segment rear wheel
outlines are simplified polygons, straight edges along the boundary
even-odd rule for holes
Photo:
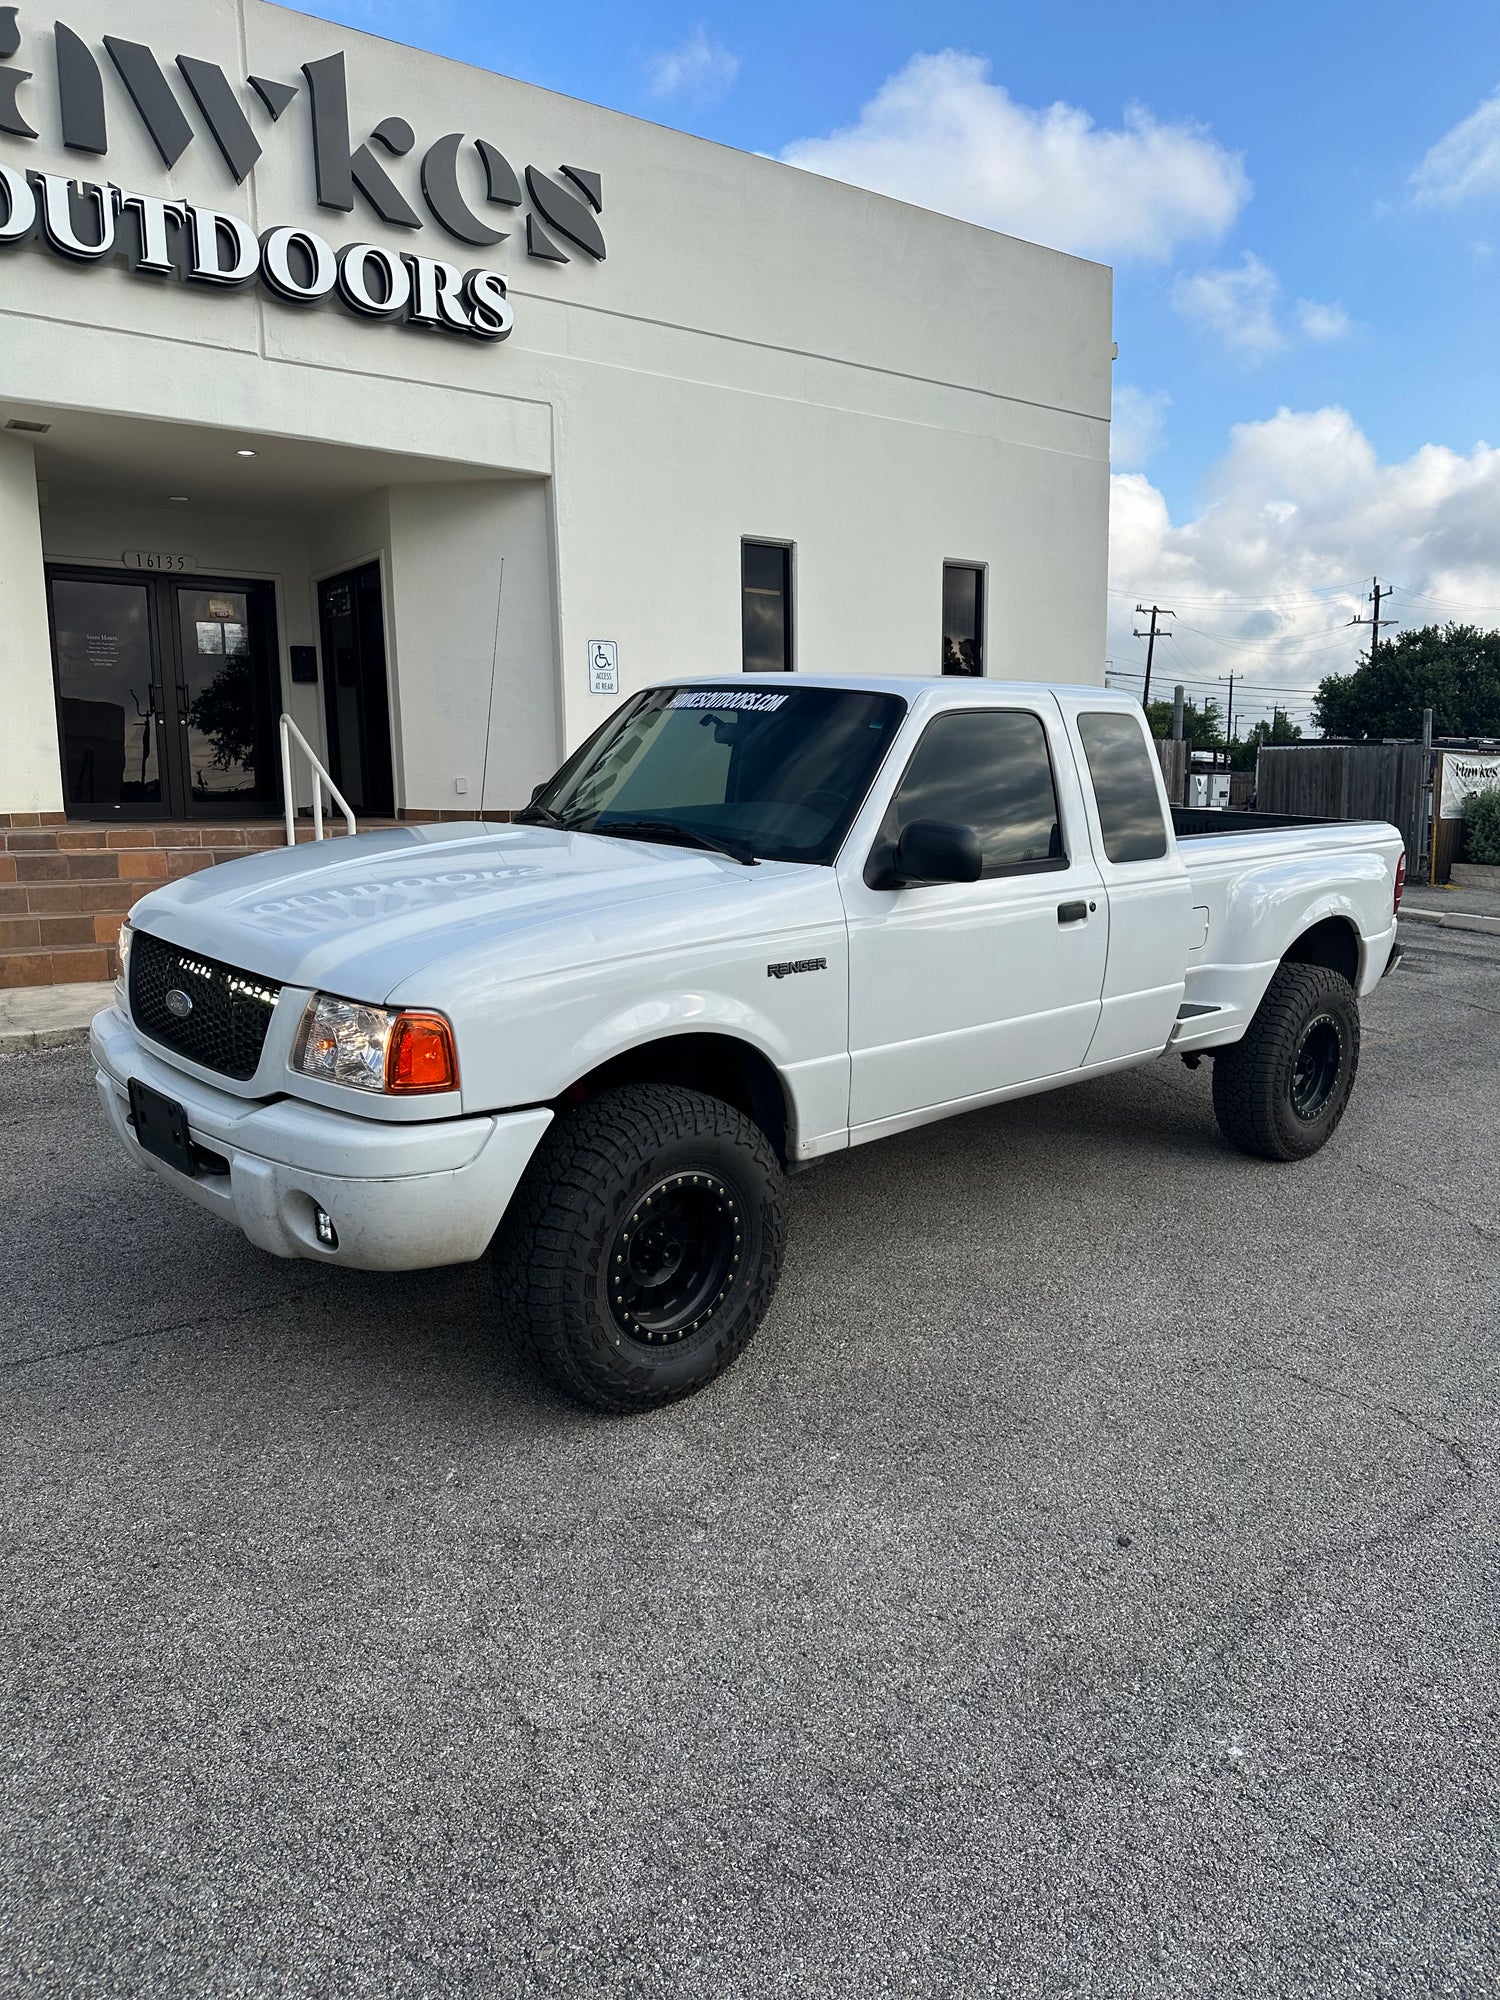
[[[1360,1046],[1358,999],[1346,978],[1326,967],[1286,962],[1278,968],[1242,1041],[1215,1052],[1212,1103],[1224,1136],[1245,1152],[1284,1162],[1308,1157],[1326,1142],[1342,1118],[1357,1070]]]
[[[688,1395],[720,1374],[743,1350],[766,1314],[779,1277],[785,1234],[784,1183],[779,1163],[765,1135],[742,1113],[715,1098],[675,1086],[645,1085],[614,1089],[560,1116],[548,1131],[501,1226],[492,1253],[503,1317],[558,1386],[579,1401],[616,1412],[647,1409]]]

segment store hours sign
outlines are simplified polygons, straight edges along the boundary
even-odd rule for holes
[[[468,252],[458,257],[361,241],[341,243],[302,223],[273,224],[257,232],[237,208],[133,191],[105,177],[81,178],[27,168],[23,156],[0,159],[0,250],[35,243],[76,264],[91,265],[122,257],[139,276],[230,291],[257,284],[294,307],[336,303],[357,317],[499,342],[514,326],[505,278],[471,257],[504,241],[524,210],[526,256],[546,262],[603,261],[602,176],[589,168],[562,166],[553,175],[526,165],[523,184],[498,146],[483,136],[452,132],[433,138],[421,152],[415,185],[408,192],[388,166],[416,153],[418,134],[400,114],[384,115],[359,145],[352,142],[344,55],[332,54],[302,65],[300,82],[251,74],[241,92],[218,65],[179,53],[174,84],[163,61],[146,45],[105,34],[102,57],[67,23],[56,21],[51,38],[56,110],[65,149],[97,157],[107,156],[111,118],[125,114],[141,121],[168,169],[204,134],[239,185],[247,179],[284,114],[305,96],[315,199],[322,209],[352,215],[368,210],[390,228],[418,232],[430,223]],[[40,75],[11,61],[24,50],[18,7],[0,4],[0,132],[9,142],[34,140]]]

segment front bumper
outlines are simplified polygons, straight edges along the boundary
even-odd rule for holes
[[[272,1254],[369,1269],[417,1269],[470,1261],[483,1254],[552,1115],[545,1108],[402,1125],[363,1118],[289,1097],[258,1101],[232,1096],[182,1072],[158,1055],[117,1007],[97,1015],[90,1030],[99,1096],[109,1120],[133,1161],[203,1208],[236,1225],[251,1242]],[[188,1176],[141,1148],[129,1114],[128,1083],[133,1077],[181,1103],[195,1144],[226,1162],[228,1171]],[[331,1248],[317,1241],[316,1209],[332,1217],[339,1241]]]

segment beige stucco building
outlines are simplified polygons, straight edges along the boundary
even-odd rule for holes
[[[759,667],[1103,679],[1111,283],[1104,268],[254,0],[75,0],[65,23],[0,7],[0,813],[119,823],[275,815],[281,802],[275,719],[289,710],[361,812],[464,813],[513,807],[628,691],[661,677]]]

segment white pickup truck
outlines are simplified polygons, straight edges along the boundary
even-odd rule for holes
[[[1272,1160],[1299,1160],[1323,1145],[1343,1115],[1359,1058],[1359,1004],[1393,963],[1405,857],[1394,827],[1171,811],[1139,707],[1097,687],[797,676],[666,684],[628,699],[511,823],[420,825],[259,854],[179,880],[140,901],[124,934],[118,1000],[92,1026],[100,1098],[129,1155],[270,1253],[371,1269],[412,1269],[492,1256],[499,1316],[567,1392],[604,1409],[644,1409],[698,1389],[739,1355],[769,1308],[783,1255],[785,1175],[833,1152],[961,1112],[1173,1055],[1214,1058],[1214,1111],[1233,1144]]]

